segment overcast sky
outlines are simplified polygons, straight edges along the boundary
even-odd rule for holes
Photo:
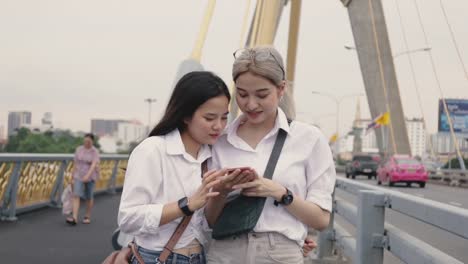
[[[148,110],[143,98],[153,97],[159,101],[153,106],[153,123],[157,121],[167,102],[179,63],[190,55],[198,32],[207,1],[187,0],[156,1],[152,0],[129,1],[117,0],[0,0],[0,124],[6,129],[8,111],[33,111],[33,123],[39,123],[44,112],[52,112],[54,124],[58,127],[89,131],[91,118],[137,119],[147,124]],[[356,53],[345,49],[343,45],[354,45],[347,12],[339,0],[303,0],[295,89],[298,119],[318,123],[328,137],[335,129],[335,106],[331,100],[311,93],[315,90],[339,96],[352,93],[363,93],[364,89]],[[202,63],[206,69],[218,73],[227,83],[231,81],[232,52],[238,48],[242,21],[246,0],[218,0],[203,52]],[[458,61],[440,6],[440,0],[417,0],[421,8],[422,15],[445,96],[449,98],[468,98],[468,82]],[[430,132],[437,130],[437,101],[440,96],[431,68],[428,53],[420,52],[412,55]],[[468,0],[443,0],[463,57],[464,63],[468,65],[468,29],[467,24]],[[401,55],[395,59],[395,63],[405,115],[409,117],[421,117],[407,57]],[[418,22],[413,0],[399,0],[411,50],[426,47]],[[393,54],[403,52],[405,48],[395,4],[397,0],[384,0],[384,6]],[[343,134],[350,128],[355,112],[357,98],[343,100],[340,113],[340,130]],[[286,54],[289,5],[284,11],[275,44],[282,53]],[[366,97],[361,97],[362,116],[369,117]]]

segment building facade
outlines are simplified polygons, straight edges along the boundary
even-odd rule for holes
[[[117,138],[118,140],[125,145],[127,145],[132,142],[139,142],[143,140],[147,135],[147,127],[142,124],[138,121],[130,121],[132,122],[124,123],[118,123]]]
[[[422,118],[414,118],[412,119],[406,119],[406,123],[411,150],[412,155],[422,157],[426,155],[426,132],[424,128],[424,122]]]
[[[14,134],[16,130],[24,126],[31,125],[31,122],[32,116],[31,112],[25,111],[20,111],[16,112],[9,112],[8,117],[8,130],[7,135],[10,136]]]
[[[4,125],[0,124],[0,140],[5,140],[6,138],[5,130]]]
[[[454,142],[450,133],[444,132],[440,132],[435,134],[431,135],[430,139],[433,145],[434,150],[437,154],[441,154],[443,155],[457,152],[456,151]],[[460,151],[464,153],[468,152],[468,134],[462,133],[456,133],[455,135]]]
[[[99,119],[92,119],[91,122],[91,133],[92,133],[100,137],[105,136],[115,136],[118,130],[118,127],[119,123],[126,123],[129,121],[123,120],[119,120]]]

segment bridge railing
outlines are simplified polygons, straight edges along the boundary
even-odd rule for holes
[[[433,180],[439,180],[448,184],[452,186],[458,186],[466,184],[468,184],[468,171],[464,171],[460,169],[441,169],[437,170],[428,170],[429,174],[429,178]]]
[[[72,174],[74,163],[72,154],[0,154],[0,220],[16,220],[17,214],[48,206],[61,207],[61,194],[66,187],[72,180]],[[100,176],[96,183],[96,193],[113,192],[118,188],[122,188],[125,172],[121,168],[125,168],[128,160],[128,155],[104,155],[100,155],[99,171],[100,169]]]
[[[447,184],[451,186],[459,186],[468,185],[468,170],[464,171],[460,169],[430,169],[432,170],[428,170],[428,176],[431,180],[435,181],[439,181],[443,183]],[[336,171],[342,173],[346,172],[345,171],[345,166],[341,165],[338,165],[334,167],[336,167]]]
[[[318,253],[318,259],[332,256],[334,247],[341,249],[344,255],[352,259],[354,263],[371,264],[383,264],[383,253],[386,249],[405,263],[463,263],[438,249],[432,246],[385,221],[385,210],[393,210],[466,239],[468,239],[468,210],[386,189],[346,179],[337,179],[336,188],[356,196],[358,207],[344,200],[334,198],[333,211],[329,227],[319,234]],[[352,236],[348,231],[334,221],[336,213],[356,228],[356,235]]]

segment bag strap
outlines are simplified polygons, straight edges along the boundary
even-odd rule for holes
[[[172,252],[175,246],[189,224],[192,217],[193,216],[184,216],[182,220],[179,224],[164,248],[158,259],[160,263],[165,263],[165,262],[168,258]],[[202,170],[201,177],[203,178],[204,173],[206,173],[207,169],[207,160],[206,160],[201,164]]]
[[[278,133],[272,152],[270,156],[263,176],[266,178],[271,180],[273,176],[276,166],[287,136],[287,132],[284,130],[280,128],[278,131]],[[292,121],[288,119],[288,125],[290,125]]]
[[[145,263],[138,251],[136,244],[133,240],[132,242],[129,243],[128,247],[130,247],[131,251],[131,252],[136,259],[137,259],[138,263],[142,264],[146,264]],[[130,256],[126,258],[129,259],[130,259]]]

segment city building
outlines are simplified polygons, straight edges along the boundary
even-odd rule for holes
[[[143,140],[147,135],[147,127],[143,125],[140,121],[134,120],[127,123],[119,123],[118,125],[117,134],[117,138],[120,142],[123,145],[128,146],[129,143],[134,142],[139,142]]]
[[[361,118],[360,102],[358,99],[356,107],[355,118],[353,122],[353,126],[352,131],[350,131],[344,136],[340,138],[339,143],[340,148],[339,149],[340,156],[345,159],[351,159],[352,153],[356,151],[358,152],[377,153],[378,149],[376,137],[374,130],[367,131],[367,126],[373,121],[369,119],[365,119]]]
[[[354,149],[355,139],[352,145],[349,138],[355,138],[355,132],[358,132],[360,137],[360,148],[362,152],[379,152],[375,130],[378,129],[388,129],[384,126],[369,130],[366,129],[372,121],[371,119],[361,119],[359,112],[360,110],[358,105],[355,119],[353,123],[354,133],[352,132],[342,138],[339,142],[340,148],[339,152],[341,153],[352,152]],[[426,153],[426,135],[423,120],[416,118],[411,119],[406,119],[406,123],[412,155],[423,157]],[[391,143],[384,139],[384,145]]]
[[[121,151],[125,151],[129,149],[131,143],[143,141],[142,140],[147,137],[147,127],[143,125],[140,121],[136,120],[117,120],[95,119],[91,119],[91,132],[99,137],[99,143],[101,146],[101,150],[106,153],[115,153]]]
[[[367,131],[367,129],[368,125],[373,121],[369,119],[361,119],[355,121],[355,125],[361,132],[360,136],[362,141],[362,148],[363,152],[378,152],[378,147],[377,142],[376,135],[374,130],[371,130]]]
[[[120,120],[100,119],[92,119],[91,122],[91,133],[101,137],[104,136],[115,136],[118,130],[118,127],[119,123],[126,123],[129,121],[125,120]]]
[[[424,122],[422,118],[418,118],[408,119],[407,117],[406,122],[407,129],[412,155],[415,156],[424,157],[426,153],[426,132],[424,128]]]
[[[454,143],[451,134],[447,132],[437,132],[439,133],[432,134],[430,138],[434,148],[434,151],[439,155],[443,155],[452,154],[456,152]],[[455,135],[460,151],[465,153],[468,152],[468,133],[455,133]]]
[[[31,123],[32,116],[31,112],[25,111],[17,111],[13,112],[9,112],[8,117],[8,130],[7,135],[9,136],[15,133],[16,130],[26,125],[30,125]]]
[[[52,117],[52,113],[50,112],[46,112],[41,120],[41,124],[25,124],[20,127],[23,127],[28,128],[31,132],[36,133],[42,133],[44,132],[53,130]]]
[[[42,119],[41,120],[41,124],[44,125],[48,126],[53,127],[52,117],[52,113],[50,112],[45,112]]]
[[[117,139],[114,137],[105,135],[99,138],[99,142],[100,148],[103,153],[117,153],[118,149]]]
[[[6,138],[5,132],[4,129],[4,127],[1,123],[0,125],[0,140],[5,140]]]

